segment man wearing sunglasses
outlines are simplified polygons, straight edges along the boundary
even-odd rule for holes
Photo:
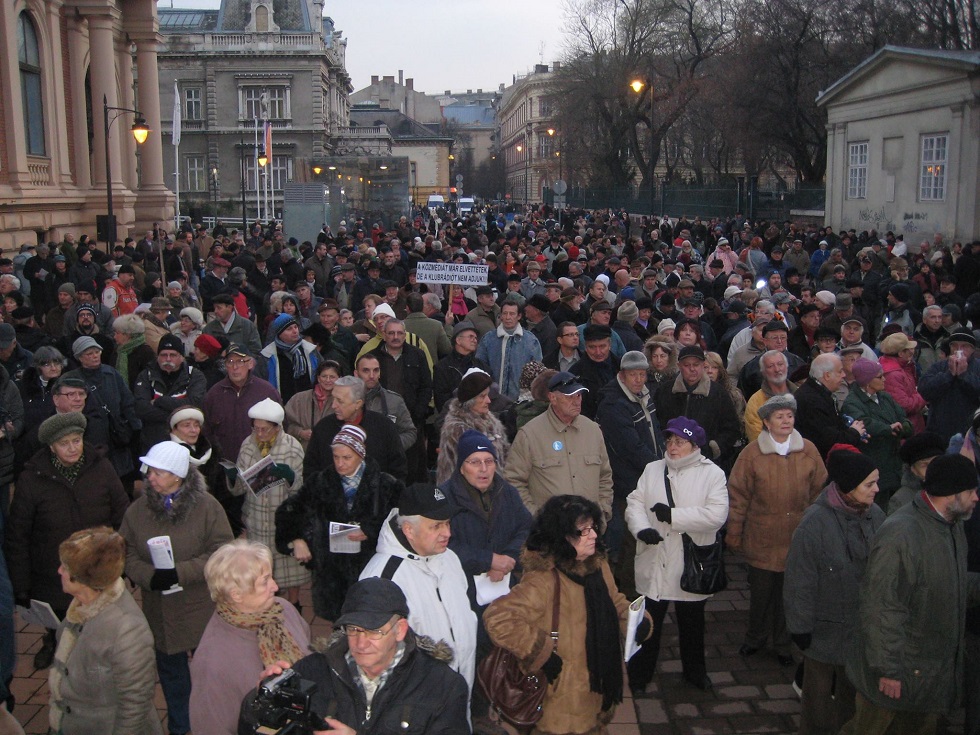
[[[311,703],[313,713],[324,719],[324,732],[352,735],[356,733],[438,733],[442,735],[468,734],[467,709],[468,693],[465,680],[447,665],[454,652],[445,643],[416,633],[408,622],[409,607],[404,594],[397,584],[387,579],[369,578],[355,583],[348,592],[335,627],[344,636],[334,637],[327,648],[299,660],[294,667],[299,676],[317,684]],[[285,661],[264,670],[262,678],[283,673]],[[243,725],[253,726],[246,706],[243,710]]]

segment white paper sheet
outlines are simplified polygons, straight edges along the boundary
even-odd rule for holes
[[[15,607],[22,621],[26,624],[51,629],[57,629],[60,622],[49,603],[32,599],[30,609],[19,605]]]
[[[152,561],[155,569],[175,569],[175,561],[170,537],[166,535],[151,538],[147,540],[147,545],[149,549]],[[167,590],[162,591],[162,594],[167,595],[182,591],[184,590],[179,584],[175,584]]]
[[[349,539],[349,534],[360,529],[359,525],[330,522],[329,527],[329,548],[332,553],[357,554],[361,551],[361,541],[353,541]]]
[[[511,574],[507,573],[500,582],[495,582],[491,580],[486,573],[478,575],[474,575],[476,598],[479,605],[486,605],[507,594],[510,589],[510,582]]]
[[[644,619],[645,603],[645,597],[641,595],[630,604],[625,641],[624,660],[628,662],[632,657],[640,649],[640,643],[635,640],[636,635],[636,631],[640,623]]]

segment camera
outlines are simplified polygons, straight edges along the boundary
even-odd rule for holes
[[[315,683],[301,678],[294,669],[288,668],[278,675],[271,676],[261,682],[257,690],[248,696],[243,704],[239,735],[247,734],[268,733],[275,735],[312,735],[313,731],[327,729],[326,723],[311,711],[312,695],[318,690]]]

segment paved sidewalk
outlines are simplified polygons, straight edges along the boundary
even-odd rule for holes
[[[745,660],[737,654],[746,627],[749,603],[745,567],[737,558],[729,558],[729,588],[709,601],[706,608],[706,647],[707,667],[714,684],[714,692],[704,693],[682,680],[676,626],[671,612],[666,619],[658,673],[644,696],[632,700],[626,686],[626,700],[618,708],[608,735],[747,735],[759,733],[775,733],[790,735],[798,730],[800,705],[791,685],[795,667],[780,667],[772,651],[763,651]],[[32,664],[34,654],[40,646],[41,630],[18,624],[17,645],[18,658],[12,688],[18,702],[14,714],[29,734],[45,734],[48,728],[48,670],[35,671]],[[941,724],[938,735],[959,735],[962,731],[962,711],[949,722]],[[309,588],[301,592],[304,616],[309,620],[313,614]],[[329,625],[317,619],[313,625],[313,637],[329,635]],[[162,720],[165,716],[164,701],[158,685],[155,701]]]

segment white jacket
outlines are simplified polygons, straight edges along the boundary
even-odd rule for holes
[[[707,545],[714,542],[717,530],[723,526],[727,518],[729,505],[726,481],[723,470],[702,455],[696,454],[680,459],[680,468],[668,471],[675,506],[671,514],[672,524],[660,523],[650,509],[658,503],[668,504],[664,481],[665,460],[658,460],[648,464],[638,482],[637,487],[627,498],[626,521],[634,536],[644,529],[653,527],[665,539],[657,545],[648,545],[638,540],[635,561],[636,590],[655,600],[699,601],[707,597],[682,591],[680,581],[684,566],[682,534],[686,532],[697,545]]]
[[[360,579],[381,576],[391,556],[403,559],[390,579],[402,589],[408,602],[410,627],[418,634],[445,641],[453,648],[455,654],[451,666],[464,677],[471,691],[474,682],[477,628],[477,618],[470,606],[467,590],[468,581],[457,556],[450,548],[441,554],[421,558],[402,543],[395,531],[398,508],[391,511],[382,528],[375,554],[361,573]]]

